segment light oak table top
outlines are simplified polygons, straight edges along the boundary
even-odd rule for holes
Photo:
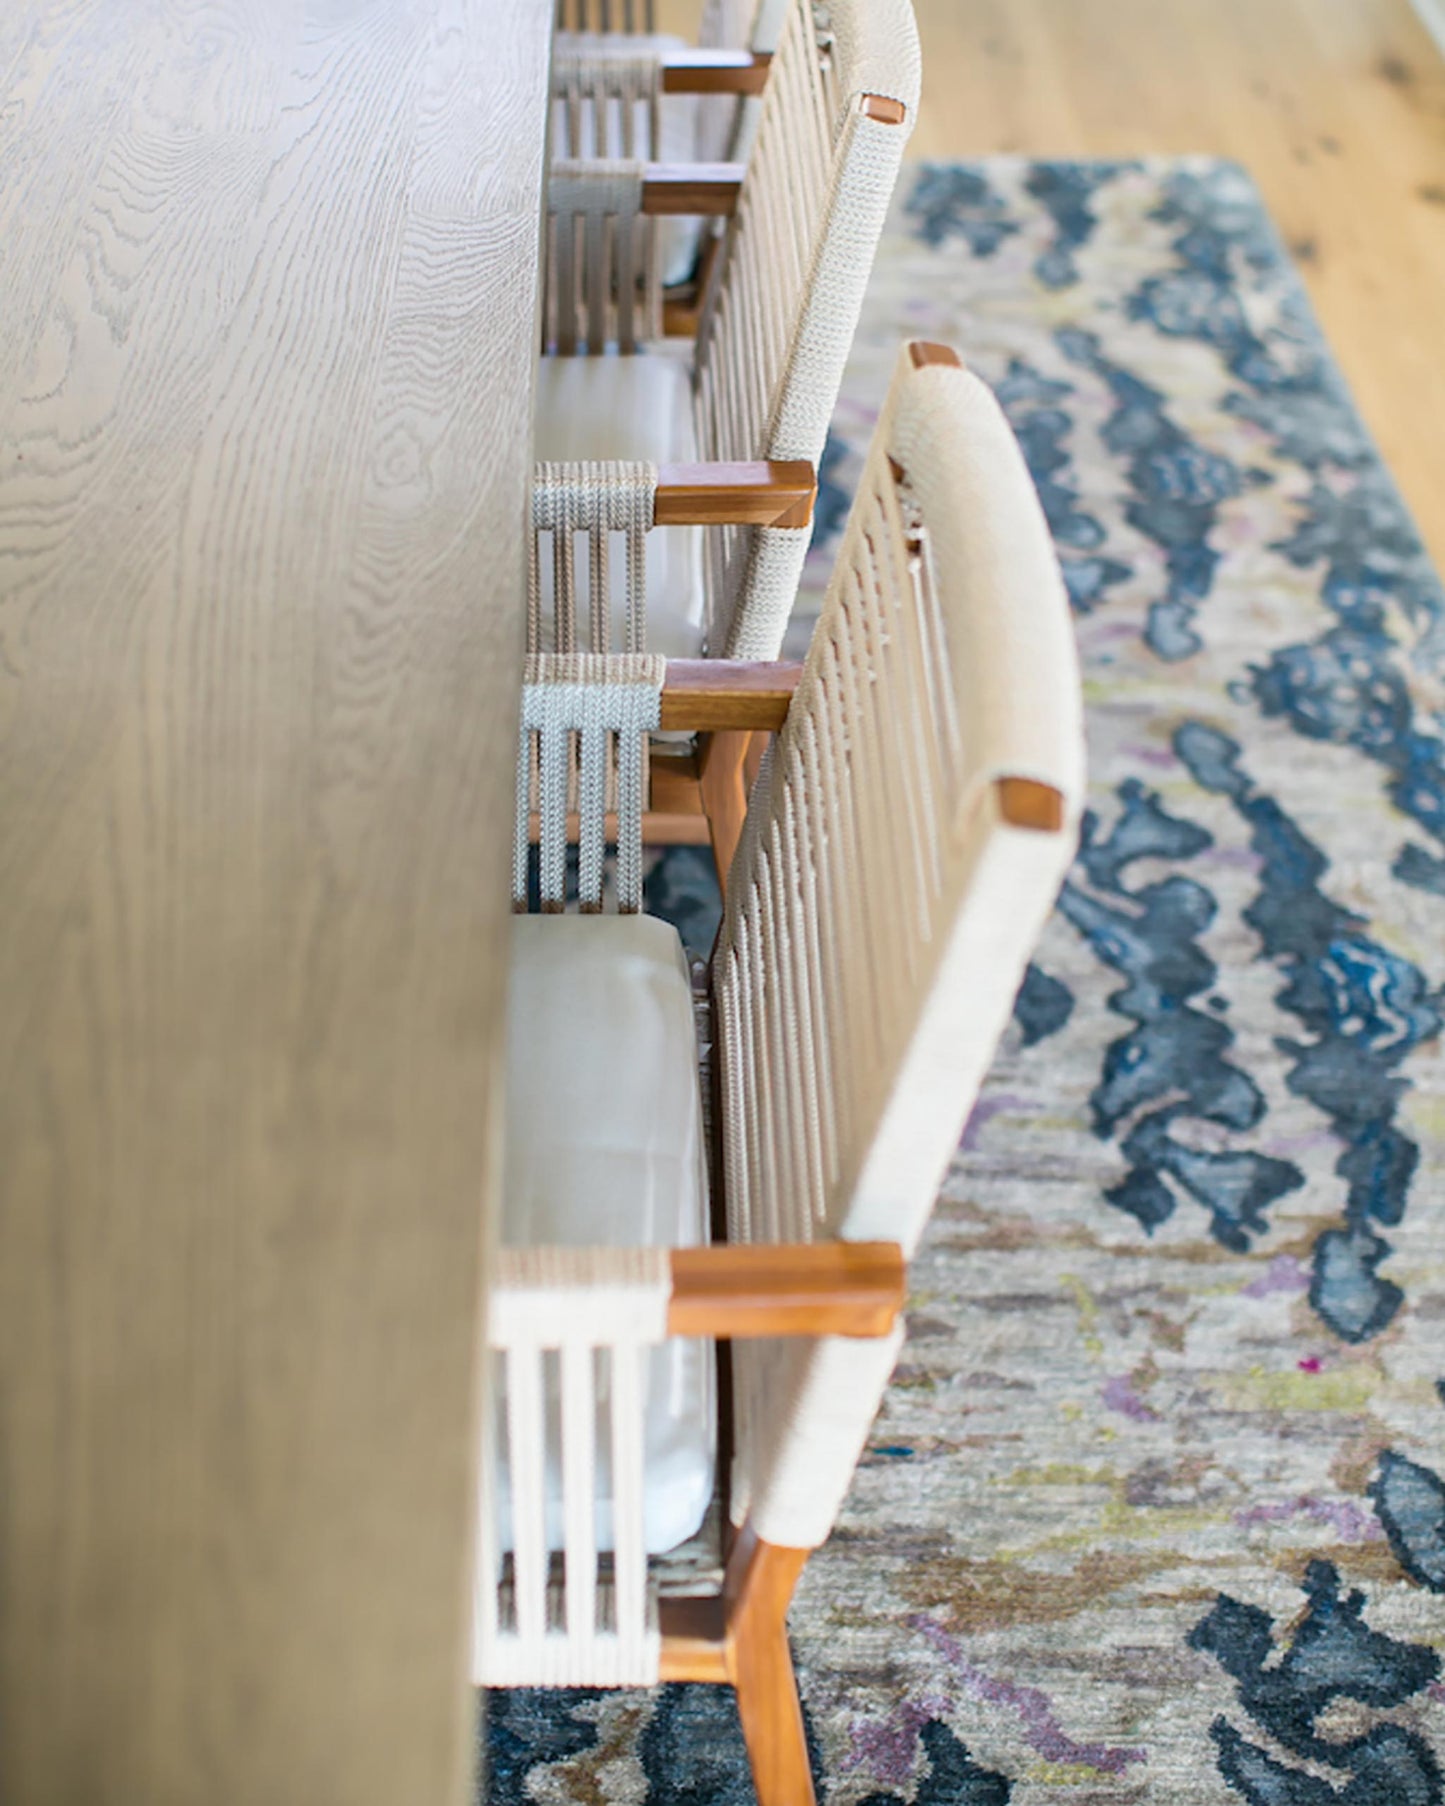
[[[483,1224],[494,1168],[550,8],[546,0],[9,0],[0,10],[0,1583],[0,1798],[22,1802],[413,1805],[464,1798],[475,1736],[467,1664]]]

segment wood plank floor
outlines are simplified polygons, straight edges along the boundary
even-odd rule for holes
[[[1003,152],[1080,157],[1206,152],[1235,158],[1250,169],[1300,266],[1336,356],[1440,566],[1445,571],[1445,63],[1406,0],[914,0],[925,56],[924,104],[909,155],[943,159]],[[693,0],[663,0],[670,23],[685,31]]]
[[[1204,152],[1234,157],[1250,169],[1306,279],[1316,309],[1348,381],[1440,567],[1445,572],[1445,63],[1406,0],[916,0],[925,61],[924,103],[909,155],[944,159],[1005,151],[1079,157]]]

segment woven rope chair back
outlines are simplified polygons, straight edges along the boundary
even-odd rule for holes
[[[714,969],[723,1062],[723,1114],[729,1238],[741,1242],[802,1241],[826,1235],[916,1244],[1071,854],[1082,787],[1081,705],[1069,611],[1046,527],[1020,451],[989,390],[959,367],[911,366],[906,353],[879,426],[790,716],[760,776],[733,871]],[[895,1344],[840,1341],[736,1346],[735,1516],[749,1509],[760,1535],[788,1546],[810,1546],[827,1535],[891,1367]],[[1010,820],[1009,797],[1050,800],[1058,818],[1039,831]]]
[[[616,843],[614,886],[618,913],[638,913],[642,902],[642,815],[646,788],[648,734],[657,727],[666,663],[659,655],[568,653],[528,655],[522,695],[513,850],[513,908],[525,914],[535,901],[542,913],[562,913],[567,902],[569,840],[577,844],[576,901],[581,913],[601,913],[606,889],[605,851],[609,839]],[[538,849],[536,897],[531,893],[533,827]]]
[[[724,238],[720,269],[700,325],[696,362],[696,411],[700,449],[705,458],[819,459],[909,130],[917,109],[921,68],[910,0],[837,0],[826,10],[807,0],[786,0],[736,213]],[[729,527],[709,536],[709,642],[727,657],[776,657],[810,531]],[[901,123],[878,117],[877,101],[898,103]]]

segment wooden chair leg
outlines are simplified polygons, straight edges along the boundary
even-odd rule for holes
[[[701,751],[700,789],[721,890],[725,898],[728,873],[742,833],[748,798],[747,764],[753,733],[731,730],[711,733]]]
[[[786,1616],[794,1588],[810,1551],[766,1544],[745,1526],[738,1536],[729,1559],[724,1590],[727,1662],[736,1697],[759,1806],[816,1806],[800,1702],[786,1634]]]

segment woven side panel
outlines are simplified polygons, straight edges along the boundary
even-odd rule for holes
[[[657,473],[655,465],[639,462],[578,461],[573,463],[539,463],[534,467],[527,618],[527,652],[578,652],[585,631],[591,652],[622,651],[638,654],[646,650],[646,545],[655,510]],[[619,646],[615,612],[614,551],[609,535],[623,535],[624,595]]]
[[[1028,473],[996,405],[977,381],[956,368],[913,371],[904,359],[872,448],[789,719],[760,774],[732,875],[715,962],[730,1240],[810,1240],[823,1234],[915,1244],[1068,861],[1081,790],[1077,674],[1066,598]],[[886,1378],[887,1358],[823,1345],[760,1345],[736,1351],[737,1449],[733,1489],[771,1541],[806,1544],[825,1534]],[[1065,804],[1059,832],[1028,832],[1001,821],[993,779],[1014,772],[1054,786]],[[1030,707],[1012,708],[999,688],[1026,687]],[[915,480],[899,485],[891,462],[898,455]]]
[[[737,210],[726,236],[721,273],[700,327],[697,356],[699,442],[704,456],[719,459],[768,457],[767,432],[799,320],[832,180],[839,118],[830,62],[820,46],[818,29],[809,0],[790,0],[769,74]]]
[[[554,107],[553,153],[555,158],[572,160],[613,156],[646,162],[660,155],[661,49],[644,39],[631,49],[627,37],[606,38],[600,34],[567,33],[554,38],[551,85]]]
[[[648,732],[657,728],[667,661],[656,655],[573,654],[529,654],[523,684],[513,849],[513,906],[518,912],[527,909],[528,853],[533,819],[539,826],[540,903],[544,912],[557,913],[564,907],[569,815],[578,817],[578,907],[594,914],[602,909],[607,815],[616,814],[616,903],[620,913],[638,913],[642,898],[642,816],[646,785]]]
[[[474,1662],[472,1679],[475,1685],[501,1687],[590,1687],[613,1688],[656,1685],[660,1677],[660,1637],[655,1594],[649,1592],[644,1620],[631,1634],[620,1634],[616,1627],[615,1593],[610,1581],[600,1583],[596,1592],[597,1630],[585,1642],[568,1634],[566,1627],[566,1589],[552,1584],[547,1593],[547,1628],[539,1638],[524,1638],[516,1631],[511,1587],[507,1583],[496,1589],[500,1627],[488,1645],[485,1659]]]
[[[559,33],[575,32],[592,33],[653,33],[656,29],[654,0],[556,0],[555,31]]]
[[[661,288],[655,222],[641,212],[643,163],[632,159],[578,161],[554,160],[548,185],[543,312],[543,350],[563,355],[609,350],[632,352],[661,334]]]
[[[671,1279],[667,1249],[538,1247],[499,1250],[488,1316],[488,1341],[505,1368],[503,1421],[487,1433],[505,1438],[506,1463],[497,1460],[497,1441],[485,1445],[474,1677],[480,1685],[645,1685],[657,1680],[659,1643],[655,1590],[648,1576],[644,1524],[645,1348],[665,1338]],[[610,1435],[614,1552],[603,1573],[596,1546],[596,1429],[600,1409]],[[545,1487],[548,1466],[561,1467],[563,1547],[557,1558],[547,1552]],[[556,1363],[560,1411],[548,1412],[547,1364]],[[510,1527],[511,1563],[499,1559],[501,1514]],[[510,1497],[495,1496],[496,1475],[510,1475]]]

